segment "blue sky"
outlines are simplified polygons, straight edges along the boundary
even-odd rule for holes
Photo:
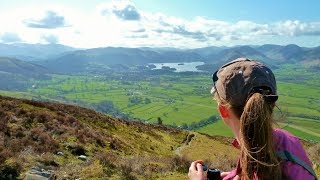
[[[234,22],[241,20],[249,20],[257,22],[268,22],[288,20],[315,21],[320,21],[320,15],[319,11],[320,3],[318,0],[310,0],[306,1],[298,0],[269,0],[265,1],[257,0],[193,0],[186,1],[172,0],[134,0],[135,4],[142,9],[154,12],[163,12],[170,15],[191,18],[198,16],[203,16],[212,19],[222,20]]]
[[[320,1],[316,0],[303,1],[299,0],[282,0],[278,1],[272,0],[265,1],[243,0],[136,0],[92,0],[88,1],[70,0],[31,0],[25,1],[21,0],[1,1],[0,12],[0,21],[1,25],[0,34],[0,43],[57,43],[76,47],[87,48],[113,46],[134,47],[146,46],[155,47],[195,48],[209,46],[221,46],[275,44],[285,45],[292,44],[308,47],[320,46],[320,14],[317,9],[320,5]]]

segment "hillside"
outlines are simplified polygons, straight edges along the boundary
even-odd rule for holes
[[[208,58],[208,62],[214,62],[219,64],[222,65],[229,61],[231,61],[237,58],[241,57],[245,57],[253,59],[258,59],[261,61],[268,62],[266,63],[272,64],[272,60],[263,54],[253,48],[249,46],[238,46],[240,47],[236,47],[225,49],[223,50],[218,53],[215,53],[215,52],[208,55],[207,60]]]
[[[17,99],[0,96],[0,136],[2,140],[0,146],[0,179],[15,178],[55,177],[59,179],[90,179],[94,178],[111,179],[186,179],[188,168],[192,160],[203,159],[207,165],[225,170],[229,170],[235,166],[235,161],[238,153],[229,143],[231,139],[217,136],[208,136],[197,133],[168,128],[161,125],[144,124],[132,121],[125,121],[98,113],[88,109],[70,105],[57,104]],[[309,151],[309,156],[315,164],[319,163],[319,146],[304,141],[305,146]]]
[[[273,45],[264,45],[257,48],[257,50],[269,57],[273,59],[275,59],[279,62],[298,62],[302,60],[305,55],[307,51],[303,48],[298,46],[294,44],[290,44],[285,46]]]
[[[185,177],[190,161],[199,158],[213,161],[220,155],[227,156],[227,152],[234,151],[226,141],[226,138],[211,137],[199,134],[193,135],[189,132],[157,125],[148,125],[132,121],[125,121],[107,116],[88,109],[75,106],[16,99],[0,96],[0,127],[1,131],[0,158],[0,179],[8,178],[10,173],[13,177],[23,178],[32,174],[38,169],[43,169],[51,176],[63,177],[69,179],[81,178],[85,179],[92,178],[134,178],[148,177],[152,178],[163,177]],[[211,142],[209,147],[219,149],[219,153],[215,152],[211,154],[205,149],[198,149],[204,153],[188,153],[193,149],[189,143],[193,139],[192,145],[195,146],[203,141]],[[229,158],[225,158],[227,165],[217,164],[218,166],[230,169],[236,158],[232,154]]]
[[[3,90],[24,90],[33,86],[27,83],[32,79],[45,79],[50,78],[45,74],[49,73],[49,70],[44,67],[28,62],[22,61],[17,59],[4,57],[0,57],[0,89]]]
[[[23,61],[13,58],[4,57],[0,57],[0,71],[17,74],[20,74],[28,76],[33,76],[41,74],[49,73],[49,70],[39,65]]]

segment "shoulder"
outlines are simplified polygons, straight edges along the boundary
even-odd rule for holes
[[[290,133],[289,132],[282,129],[274,129],[273,132],[275,147],[276,151],[278,151],[289,150],[290,152],[297,153],[301,152],[301,150],[304,154],[305,152],[301,143],[300,144],[300,140],[295,136]]]
[[[308,164],[312,164],[311,163],[308,158],[303,146],[298,138],[290,133],[282,129],[274,129],[273,132],[274,137],[274,142],[275,150],[278,152],[282,152],[286,151],[295,156],[300,158],[302,160]]]

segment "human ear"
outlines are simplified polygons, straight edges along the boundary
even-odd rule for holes
[[[229,110],[226,106],[220,105],[218,107],[221,117],[225,119],[228,118],[229,118]]]

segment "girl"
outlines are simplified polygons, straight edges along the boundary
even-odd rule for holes
[[[232,144],[236,147],[240,149],[240,157],[236,169],[230,172],[221,172],[221,179],[301,179],[305,180],[310,179],[317,179],[316,175],[311,167],[311,164],[303,148],[298,139],[286,131],[272,128],[272,116],[275,103],[278,98],[275,78],[271,70],[261,63],[251,60],[243,58],[239,58],[226,64],[213,74],[213,81],[214,85],[212,91],[218,104],[218,108],[221,116],[225,123],[233,132],[236,138]],[[188,175],[190,179],[206,179],[205,174],[202,168],[202,161],[198,160],[191,164]]]

